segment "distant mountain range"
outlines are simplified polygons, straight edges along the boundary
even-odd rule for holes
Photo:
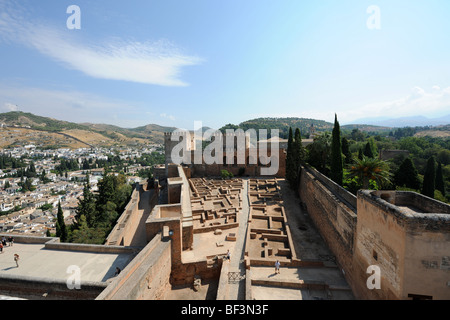
[[[0,132],[0,148],[32,144],[44,147],[67,147],[71,148],[109,146],[134,146],[150,144],[162,144],[164,140],[164,132],[170,132],[176,129],[175,127],[168,127],[152,124],[135,128],[124,128],[108,124],[76,123],[45,117],[19,111],[13,111],[5,113],[0,113],[0,124],[4,127]],[[304,135],[309,134],[311,126],[318,132],[331,130],[335,124],[321,120],[291,117],[289,118],[259,118],[246,121],[237,125],[229,124],[223,126],[220,130],[241,128],[245,131],[250,128],[257,129],[280,129],[280,137],[287,138],[290,127],[299,128]],[[428,119],[424,117],[413,117],[394,119],[361,119],[358,124],[341,125],[341,129],[346,130],[356,129],[375,132],[392,130],[394,128],[409,126],[428,126],[444,124],[450,124],[450,114],[446,117],[435,119]],[[208,128],[202,128],[203,131]]]
[[[433,126],[446,125],[450,124],[450,114],[442,117],[436,118],[428,118],[424,116],[415,116],[395,118],[384,117],[368,118],[359,119],[353,122],[360,123],[371,125],[382,126],[394,128],[410,127],[414,127],[419,126],[419,127],[428,126]]]

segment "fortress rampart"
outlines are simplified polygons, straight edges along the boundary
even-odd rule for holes
[[[446,204],[413,192],[360,190],[356,198],[313,169],[302,167],[299,185],[299,195],[305,208],[316,225],[325,241],[336,256],[337,261],[357,299],[450,299],[450,253],[448,244],[450,243],[450,206]],[[370,289],[367,284],[367,280],[370,275],[367,271],[370,266],[377,266],[380,271],[380,289]]]

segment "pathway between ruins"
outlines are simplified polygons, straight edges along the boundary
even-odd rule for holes
[[[226,300],[245,300],[245,263],[244,261],[245,245],[248,222],[249,215],[248,186],[248,180],[243,178],[242,201],[242,212],[238,214],[239,224],[235,247],[232,255],[228,271],[231,272],[239,272],[241,276],[242,280],[238,281],[228,282],[228,287]]]

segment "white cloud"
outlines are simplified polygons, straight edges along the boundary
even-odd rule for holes
[[[15,9],[0,2],[0,38],[9,41],[14,41],[30,47],[51,58],[62,63],[66,67],[80,71],[89,76],[96,78],[127,81],[165,86],[187,86],[188,84],[179,78],[183,67],[195,65],[201,62],[199,58],[182,54],[173,44],[165,40],[141,42],[116,40],[112,40],[107,43],[88,43],[77,38],[78,34],[60,27],[56,28],[42,23],[21,17]]]
[[[5,106],[6,110],[11,111],[18,111],[19,109],[17,105],[10,103],[6,102],[5,104],[4,102],[4,108]]]
[[[142,126],[142,106],[138,103],[134,103],[106,98],[101,96],[77,91],[47,90],[38,88],[26,87],[18,87],[7,85],[0,83],[0,112],[14,111],[18,110],[35,114],[73,122],[110,123],[125,127],[132,123],[140,123]],[[140,120],[135,122],[133,118]]]
[[[161,115],[160,113],[160,117],[169,119],[173,121],[175,121],[175,117],[172,115],[167,115],[166,113],[162,113]]]
[[[366,118],[385,117],[390,118],[414,116],[437,117],[450,114],[450,87],[442,89],[438,86],[433,86],[431,91],[429,91],[417,86],[412,88],[410,94],[406,96],[388,101],[382,101],[370,103],[360,107],[347,110],[338,111],[338,116],[346,122],[362,118]]]

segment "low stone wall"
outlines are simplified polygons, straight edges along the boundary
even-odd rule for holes
[[[170,285],[171,261],[171,241],[168,239],[162,239],[161,234],[157,234],[147,245],[125,268],[95,300],[157,300],[164,299],[165,292]]]
[[[90,244],[68,243],[61,243],[59,238],[53,237],[40,237],[28,236],[16,235],[5,233],[7,234],[0,234],[0,238],[4,236],[8,239],[9,236],[13,236],[14,239],[14,243],[31,244],[44,244],[44,248],[51,250],[71,251],[90,252],[95,253],[128,254],[132,254],[136,252],[142,248],[137,247],[127,246],[111,246]]]
[[[33,300],[94,300],[106,287],[108,283],[102,282],[81,282],[80,289],[69,288],[66,281],[53,279],[10,275],[0,275],[0,294],[13,296]]]
[[[0,238],[4,236],[7,240],[11,235],[14,239],[14,243],[33,244],[44,244],[52,240],[53,240],[57,239],[59,242],[59,238],[49,237],[39,237],[31,236],[19,235],[8,233],[2,233],[1,235],[0,233]]]
[[[128,254],[132,254],[136,252],[141,249],[139,247],[123,246],[117,246],[97,245],[89,244],[67,243],[60,243],[58,238],[53,238],[45,243],[45,249],[53,250],[74,251],[86,252],[99,253],[106,253],[119,254],[123,253]]]

